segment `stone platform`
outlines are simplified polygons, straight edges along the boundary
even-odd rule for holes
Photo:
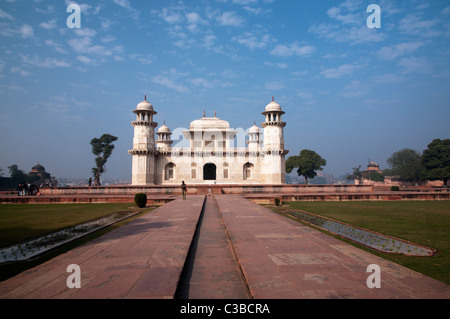
[[[393,191],[382,189],[375,190],[373,186],[363,185],[295,185],[291,184],[271,185],[248,184],[244,185],[218,184],[198,184],[196,185],[188,185],[187,190],[188,195],[205,195],[238,194],[259,204],[274,203],[277,197],[281,202],[296,201],[372,201],[395,200],[450,200],[450,189],[425,187],[407,189],[399,191]],[[160,205],[173,200],[182,193],[179,185],[122,186],[78,187],[49,187],[40,189],[40,196],[18,196],[14,191],[6,192],[0,192],[0,204],[40,204],[63,203],[133,203],[135,193],[147,193],[148,205]]]
[[[194,298],[316,299],[343,298],[363,299],[424,298],[450,298],[450,286],[404,267],[371,254],[318,231],[281,216],[238,195],[191,195],[185,200],[178,198],[113,231],[29,270],[0,283],[0,298],[86,298],[90,299],[123,298]],[[69,275],[66,271],[69,264],[78,264],[81,270],[81,288],[67,288],[66,281]],[[373,263],[380,266],[381,288],[368,288],[366,282],[369,275],[366,268]]]

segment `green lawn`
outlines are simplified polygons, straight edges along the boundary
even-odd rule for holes
[[[104,216],[119,211],[129,211],[135,204],[127,203],[122,204],[53,204],[49,205],[41,204],[26,204],[28,205],[6,204],[0,205],[0,247],[3,247],[30,239],[51,232],[78,224]]]
[[[376,252],[361,245],[355,245],[382,257],[395,262],[442,281],[450,285],[450,201],[390,201],[376,202],[372,201],[362,202],[357,201],[349,202],[300,202],[286,202],[291,208],[299,209],[348,223],[357,226],[424,245],[438,250],[438,254],[433,257],[413,257]]]
[[[68,227],[88,221],[117,212],[124,211],[137,211],[133,203],[127,203],[123,204],[35,204],[4,204],[0,205],[0,247],[4,247]],[[142,214],[138,214],[132,217],[62,246],[45,253],[38,258],[27,261],[2,264],[0,266],[0,281],[4,280],[25,270],[38,265],[58,255],[76,247],[88,241],[98,237],[139,217]],[[149,207],[137,210],[146,213],[154,209]]]

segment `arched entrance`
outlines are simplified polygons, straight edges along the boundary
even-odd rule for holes
[[[209,164],[205,164],[203,168],[203,180],[216,180],[216,165],[212,163],[207,163]]]

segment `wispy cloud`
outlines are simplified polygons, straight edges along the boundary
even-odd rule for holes
[[[218,16],[217,17],[216,19],[219,24],[219,25],[226,26],[231,26],[238,27],[243,25],[245,21],[242,17],[238,16],[235,12],[233,12],[227,11],[229,12],[225,12]]]
[[[9,20],[14,21],[14,20],[13,16],[7,13],[0,8],[0,19],[5,19]]]
[[[350,64],[345,64],[335,68],[331,68],[323,70],[320,74],[324,76],[326,78],[337,79],[349,75],[362,68],[362,65]]]
[[[310,56],[315,50],[316,49],[312,46],[308,45],[300,46],[297,42],[293,42],[295,43],[285,45],[281,44],[276,45],[274,49],[270,52],[271,55],[276,56]]]
[[[56,19],[52,19],[47,22],[41,22],[39,26],[44,29],[49,30],[55,29],[57,26],[56,21],[57,23],[57,19],[55,18]]]
[[[27,55],[22,55],[21,57],[22,61],[24,64],[42,68],[48,68],[65,67],[69,67],[71,64],[67,61],[51,57],[42,58],[35,56],[31,57]]]
[[[417,41],[413,41],[415,42],[406,42],[394,45],[382,47],[380,50],[378,50],[377,54],[380,59],[387,60],[393,60],[397,58],[413,52],[426,44],[423,42]]]
[[[246,32],[246,33],[233,37],[232,40],[238,43],[246,46],[252,50],[255,49],[261,49],[265,48],[268,44],[271,38],[270,35],[266,34],[260,37],[259,37],[255,35],[251,32]]]
[[[20,28],[19,30],[22,37],[22,38],[26,38],[33,37],[34,35],[34,30],[31,26],[27,24],[23,24]]]
[[[151,82],[176,90],[177,92],[184,93],[190,93],[190,89],[186,86],[178,83],[178,79],[187,75],[188,74],[178,72],[176,69],[173,68],[168,71],[164,72],[161,74],[153,76],[150,79]]]

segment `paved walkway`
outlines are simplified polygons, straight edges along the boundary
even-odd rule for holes
[[[188,290],[178,289],[178,297],[201,298],[244,298],[242,283],[253,298],[450,298],[450,286],[356,248],[334,238],[284,217],[237,195],[217,195],[206,199],[204,220],[200,218],[205,197],[193,195],[184,200],[177,199],[101,237],[12,278],[0,283],[0,298],[174,298],[178,288],[188,281]],[[66,285],[67,274],[66,269],[69,264],[78,264],[81,269],[81,288],[68,289]],[[381,288],[368,289],[366,282],[369,275],[366,270],[371,263],[381,266]],[[186,260],[192,242],[193,264]],[[199,224],[198,239],[193,239],[197,224]],[[239,275],[245,275],[245,280],[239,281]],[[231,239],[230,247],[227,234]],[[237,257],[238,266],[233,254]]]
[[[204,196],[189,196],[187,200],[178,200],[168,203],[121,227],[38,266],[0,283],[0,298],[166,298],[173,298],[196,227],[204,202]],[[69,275],[66,271],[69,264],[76,264],[80,266],[81,272],[81,288],[68,288],[66,282]]]
[[[185,299],[248,299],[248,295],[237,260],[235,258],[214,197],[207,196],[204,213],[199,223],[198,235],[194,240],[191,253],[187,261],[186,269],[181,280],[180,287],[177,297]]]
[[[390,298],[450,298],[450,286],[357,248],[288,218],[279,216],[268,209],[235,195],[217,195],[216,199],[253,298],[375,298],[379,299]],[[365,272],[370,264],[378,264],[381,268],[381,288],[368,289],[366,282],[370,273]]]

